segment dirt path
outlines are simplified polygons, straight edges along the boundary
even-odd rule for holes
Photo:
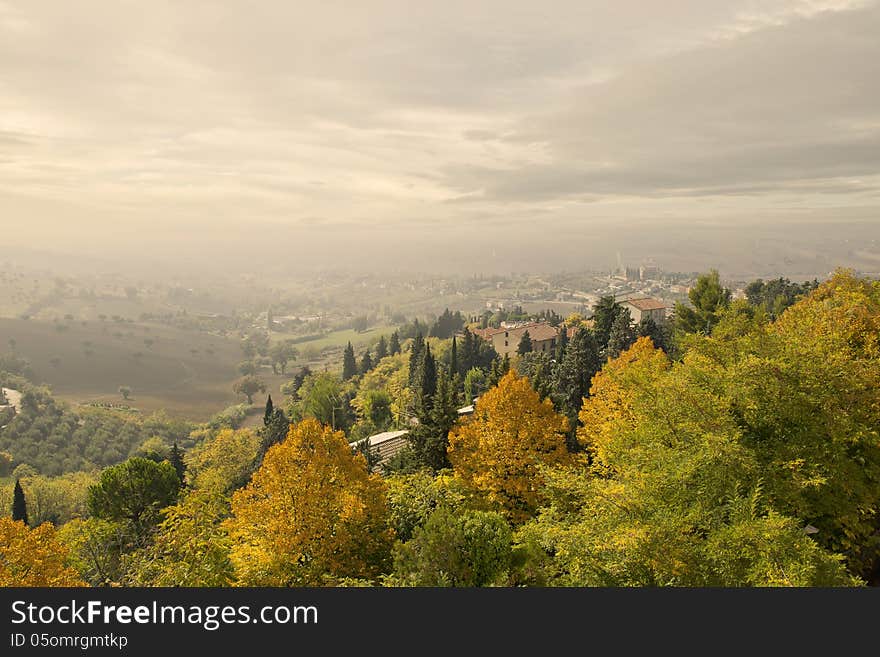
[[[2,391],[9,404],[14,408],[16,413],[19,413],[21,409],[21,401],[22,393],[16,390],[7,388],[2,388]]]

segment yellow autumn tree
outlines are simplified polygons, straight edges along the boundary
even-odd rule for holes
[[[663,351],[654,347],[650,337],[641,337],[627,350],[618,357],[607,362],[599,373],[593,378],[589,398],[585,399],[579,417],[582,426],[577,429],[578,439],[593,455],[595,464],[600,467],[614,460],[607,452],[617,430],[623,425],[629,427],[637,421],[631,407],[631,389],[635,386],[646,388],[668,370],[670,363]]]
[[[249,477],[260,448],[260,437],[250,429],[224,429],[191,451],[186,460],[189,481],[194,488],[224,492],[228,492],[243,485]]]
[[[310,417],[293,426],[284,442],[268,449],[262,464],[246,487],[235,492],[232,499],[232,516],[226,523],[232,546],[230,555],[239,584],[261,586],[310,586],[332,584],[340,578],[375,578],[389,567],[393,531],[388,527],[385,487],[380,476],[369,474],[364,456],[353,453],[342,432],[332,430]]]
[[[468,487],[482,495],[492,507],[502,511],[514,522],[522,522],[533,514],[539,503],[542,484],[540,466],[570,463],[572,459],[564,444],[569,421],[557,413],[548,398],[542,401],[526,379],[510,371],[500,380],[499,384],[480,397],[471,420],[450,433],[448,454],[456,473]]]
[[[67,549],[57,541],[54,527],[48,522],[30,530],[22,521],[14,521],[9,518],[0,518],[0,587],[67,587],[86,586],[75,570],[66,565]]]

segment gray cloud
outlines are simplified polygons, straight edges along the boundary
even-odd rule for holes
[[[123,223],[175,235],[206,225],[232,231],[257,223],[310,227],[354,226],[466,228],[510,223],[525,226],[535,218],[578,226],[587,221],[701,216],[707,206],[732,218],[785,207],[826,207],[831,215],[848,206],[874,207],[880,176],[880,6],[871,0],[695,0],[595,2],[402,2],[152,2],[85,0],[76,3],[0,1],[0,210],[6,240],[72,224],[70,240]]]

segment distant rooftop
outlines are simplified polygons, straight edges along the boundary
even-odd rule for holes
[[[409,430],[399,430],[395,431],[388,431],[376,434],[352,443],[354,445],[359,445],[368,440],[370,447],[375,447],[381,444],[409,433]]]
[[[640,311],[644,311],[664,309],[668,307],[665,303],[657,299],[645,297],[647,298],[628,299],[622,303],[631,305]]]

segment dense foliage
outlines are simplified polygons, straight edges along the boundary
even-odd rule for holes
[[[878,582],[880,556],[880,283],[840,272],[821,285],[759,282],[746,299],[733,300],[714,271],[695,285],[689,310],[678,315],[674,346],[666,327],[645,321],[636,326],[612,297],[600,300],[592,326],[579,315],[567,318],[554,353],[523,352],[501,359],[469,329],[445,338],[402,330],[370,351],[376,355],[345,379],[332,371],[306,373],[281,407],[268,400],[262,425],[255,431],[218,418],[186,436],[130,415],[74,413],[32,386],[15,435],[33,426],[66,439],[82,431],[118,430],[116,464],[80,458],[84,464],[109,468],[51,478],[22,462],[14,444],[4,444],[7,479],[0,488],[4,513],[27,517],[29,524],[0,518],[0,583],[191,586],[413,585],[420,586],[552,585],[559,586],[844,586]],[[406,427],[410,445],[377,471],[348,440]],[[34,439],[39,455],[54,442]],[[440,316],[457,325],[456,313]]]

